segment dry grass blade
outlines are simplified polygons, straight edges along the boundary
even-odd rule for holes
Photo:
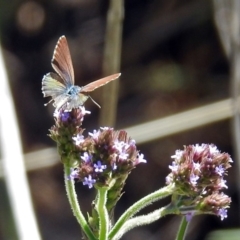
[[[30,191],[29,189],[24,162],[20,135],[16,116],[6,73],[3,61],[2,54],[0,48],[0,80],[1,82],[0,95],[1,123],[0,137],[2,158],[5,181],[9,197],[16,228],[18,239],[30,240],[31,239],[37,240],[41,239],[36,220],[31,199]]]
[[[115,73],[119,72],[120,66],[121,53],[122,37],[122,24],[124,12],[124,0],[111,0],[107,18],[107,24],[105,42],[104,56],[103,65],[103,75],[106,76]],[[102,108],[100,114],[100,125],[105,126],[114,126],[116,119],[116,113],[118,94],[118,84],[119,84],[118,80],[106,85],[102,90],[103,92],[103,100],[101,104]]]

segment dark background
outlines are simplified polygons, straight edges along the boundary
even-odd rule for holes
[[[213,7],[209,0],[125,0],[125,17],[123,27],[123,38],[120,85],[116,129],[123,128],[155,119],[227,98],[230,94],[229,87],[230,80],[228,59],[224,54],[213,19]],[[17,110],[25,153],[35,150],[56,145],[47,136],[48,130],[53,123],[53,109],[50,105],[46,108],[43,104],[48,101],[42,97],[41,80],[44,74],[53,71],[50,63],[55,45],[59,37],[63,34],[67,37],[73,61],[76,84],[82,86],[102,76],[102,64],[108,0],[58,0],[26,1],[14,0],[8,1],[0,0],[0,22],[1,40],[7,69]],[[182,149],[183,145],[201,143],[215,143],[221,151],[229,152],[234,160],[230,120],[225,120],[216,123],[137,146],[149,162],[145,165],[139,165],[131,174],[124,189],[125,192],[116,209],[116,217],[137,200],[165,184],[165,178],[169,171],[168,166],[171,162],[170,156],[178,149]],[[29,172],[30,186],[42,236],[44,240],[80,239],[80,231],[67,202],[63,180],[62,167],[60,163],[54,167],[41,169]],[[212,230],[239,226],[239,217],[235,214],[239,211],[235,171],[233,167],[227,179],[229,187],[227,191],[233,201],[229,210],[229,217],[223,221],[213,216],[196,216],[190,228],[190,239],[202,239]],[[180,217],[169,216],[153,224],[133,230],[126,235],[124,239],[174,239]],[[99,109],[88,100],[85,107],[93,113],[85,118],[84,126],[88,132],[98,128]],[[94,192],[84,187],[79,183],[77,189],[83,210],[89,211]],[[101,89],[91,95],[97,102],[101,102]],[[150,206],[147,211],[168,203],[169,199]]]

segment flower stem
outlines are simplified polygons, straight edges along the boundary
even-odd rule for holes
[[[64,172],[65,186],[67,194],[68,199],[74,215],[75,216],[83,231],[89,240],[96,240],[96,238],[90,228],[80,209],[79,202],[78,204],[77,196],[75,190],[74,180],[68,180],[67,176],[69,176],[71,172],[70,169],[71,168],[66,165],[68,164],[64,164]]]
[[[168,214],[173,214],[177,211],[176,210],[174,207],[173,209],[171,204],[167,206],[160,209],[158,209],[146,215],[138,216],[130,219],[126,221],[119,231],[117,232],[115,236],[113,236],[112,240],[119,240],[122,236],[123,235],[130,230],[136,227],[147,225],[154,222],[167,215]]]
[[[99,215],[99,223],[100,227],[99,234],[99,240],[107,240],[109,225],[109,217],[108,212],[106,207],[107,197],[107,188],[102,187],[98,189],[98,199],[96,207],[97,207],[97,211]]]
[[[113,237],[120,229],[126,221],[139,211],[145,207],[156,201],[168,196],[173,193],[174,189],[174,184],[170,185],[169,185],[150,194],[141,199],[126,210],[116,223],[112,229],[109,234],[109,239],[112,239]]]
[[[185,215],[183,218],[182,216],[182,220],[180,224],[178,232],[176,238],[176,240],[184,240],[186,235],[186,233],[189,223],[186,219]]]

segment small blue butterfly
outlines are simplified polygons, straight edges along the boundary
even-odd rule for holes
[[[53,105],[57,110],[62,109],[69,111],[73,108],[77,108],[82,105],[90,97],[95,104],[100,107],[91,97],[87,94],[104,85],[116,79],[121,75],[120,73],[114,74],[104,78],[95,81],[90,83],[85,86],[81,87],[74,85],[74,72],[70,53],[67,41],[65,36],[61,36],[58,41],[54,51],[53,56],[51,63],[53,68],[57,73],[49,73],[44,76],[42,82],[42,90],[44,97],[53,97],[46,105],[51,102],[54,101]]]

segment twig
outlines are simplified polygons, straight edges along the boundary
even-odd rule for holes
[[[104,76],[119,72],[120,66],[121,53],[122,37],[122,26],[124,7],[123,0],[111,0],[107,18],[107,25],[106,34],[104,55],[103,66],[103,72]],[[101,113],[100,118],[100,125],[105,126],[105,125],[109,126],[113,126],[115,124],[117,103],[118,95],[118,87],[119,83],[118,80],[106,85],[103,89],[103,97]]]

